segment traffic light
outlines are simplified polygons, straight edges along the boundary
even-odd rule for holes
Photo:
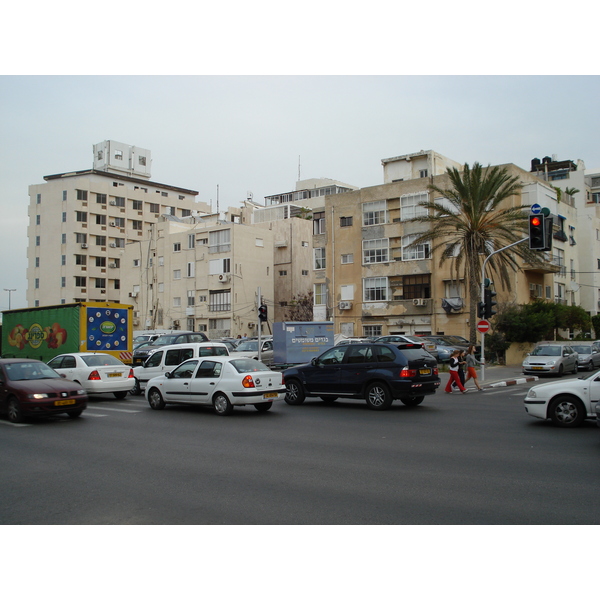
[[[484,289],[484,317],[487,321],[497,312],[493,308],[497,303],[493,298],[498,294],[490,289]]]
[[[553,216],[544,216],[545,239],[545,243],[544,250],[547,251],[552,251],[553,222]]]
[[[477,312],[479,320],[480,319],[484,319],[485,317],[485,303],[483,302],[479,302],[478,304],[478,308]]]
[[[547,241],[545,231],[546,217],[543,215],[529,215],[529,248],[536,250],[545,250]]]
[[[263,304],[261,304],[258,309],[258,317],[261,322],[267,321],[268,318],[267,313],[267,306]]]

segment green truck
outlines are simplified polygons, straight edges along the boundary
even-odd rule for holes
[[[109,302],[83,302],[3,311],[2,332],[2,358],[34,358],[45,362],[60,354],[78,352],[101,352],[113,355],[126,364],[131,364],[133,352],[132,345],[132,316],[133,306]]]

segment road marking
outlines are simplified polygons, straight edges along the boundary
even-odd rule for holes
[[[89,405],[88,403],[88,409],[90,409],[106,411],[121,412],[126,413],[136,413],[141,412],[138,410],[130,410],[126,409],[112,408],[104,406],[97,406]]]
[[[95,414],[87,412],[85,412],[84,415],[86,417],[106,417],[109,415],[99,414]]]
[[[16,423],[12,423],[8,421],[3,421],[3,419],[0,423],[2,423],[2,424],[14,427],[26,427],[31,426],[30,424]]]

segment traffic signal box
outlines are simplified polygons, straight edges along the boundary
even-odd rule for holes
[[[492,308],[498,304],[494,299],[497,294],[496,292],[489,289],[484,289],[484,317],[487,321],[494,315],[498,312]]]
[[[545,250],[546,245],[545,224],[545,217],[542,215],[529,215],[529,245],[530,249],[539,250]]]
[[[258,317],[261,322],[264,322],[268,320],[267,310],[267,306],[263,304],[259,306],[258,311]]]

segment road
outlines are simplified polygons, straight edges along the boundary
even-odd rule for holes
[[[422,406],[410,408],[396,402],[388,412],[373,412],[360,401],[339,401],[329,406],[312,397],[299,407],[278,403],[269,413],[260,413],[251,407],[237,408],[231,417],[218,417],[206,408],[169,406],[163,411],[152,411],[141,395],[123,400],[93,400],[81,419],[56,418],[31,422],[19,427],[0,420],[0,524],[586,524],[598,524],[597,493],[600,476],[600,429],[591,421],[574,430],[564,430],[527,416],[522,405],[529,384],[464,394],[427,396]]]

